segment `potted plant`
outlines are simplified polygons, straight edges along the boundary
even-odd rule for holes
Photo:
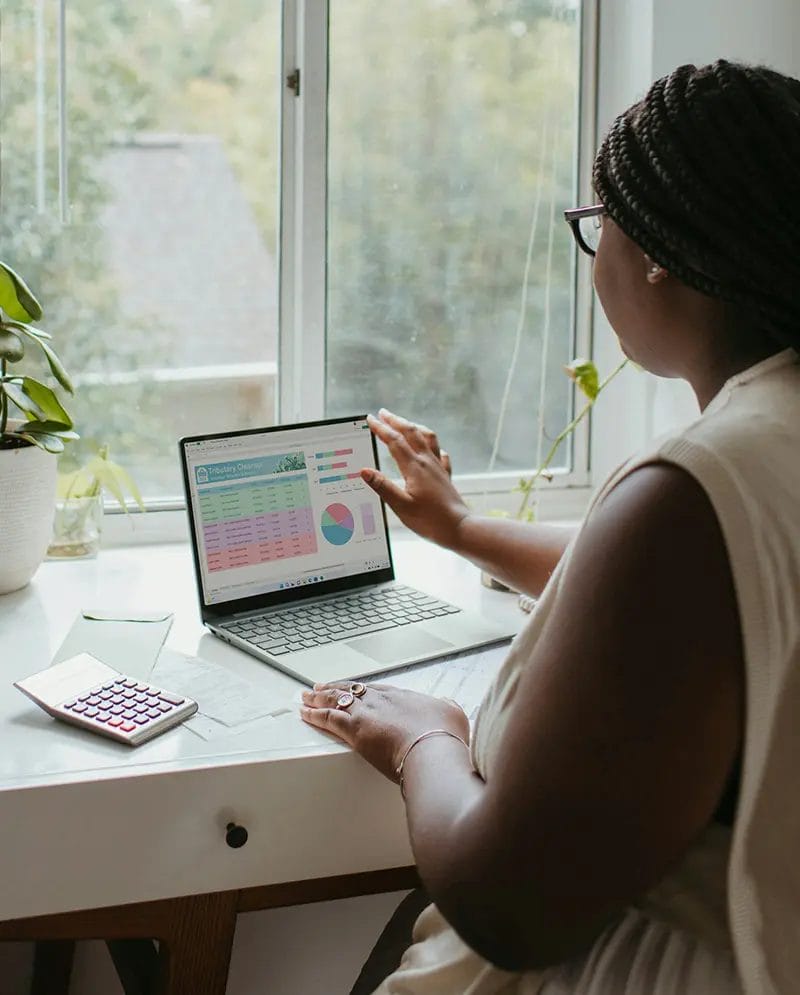
[[[72,384],[57,355],[49,343],[51,335],[31,324],[42,317],[41,306],[22,278],[6,263],[0,262],[0,594],[8,593],[27,584],[43,559],[49,542],[55,506],[56,474],[56,455],[63,451],[65,441],[77,438],[71,419],[53,390],[36,378],[17,371],[16,366],[26,359],[29,350],[42,353],[55,380],[69,393],[73,392]]]
[[[47,554],[49,558],[87,558],[97,555],[102,527],[103,493],[109,493],[118,501],[127,515],[126,492],[131,495],[141,511],[145,512],[145,505],[135,482],[125,469],[110,459],[108,445],[102,445],[96,454],[76,470],[58,475],[57,499],[52,538]]]

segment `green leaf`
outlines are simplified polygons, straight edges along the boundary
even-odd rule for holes
[[[589,360],[577,358],[563,368],[567,374],[590,401],[594,401],[597,397],[599,392],[599,375],[595,364]]]
[[[42,316],[42,307],[22,278],[6,263],[0,262],[0,308],[11,318],[23,322],[38,321]]]
[[[73,423],[71,418],[63,407],[55,394],[49,387],[30,377],[23,377],[22,391],[35,403],[43,414],[37,414],[37,419],[54,421],[71,428]]]
[[[0,360],[4,360],[11,363],[16,363],[24,357],[25,351],[24,344],[20,336],[10,329],[0,325]]]
[[[122,487],[126,488],[133,497],[142,512],[146,510],[142,496],[135,482],[127,470],[118,464],[112,461],[107,461],[107,467],[116,477]]]
[[[127,512],[127,506],[124,493],[115,473],[108,468],[108,462],[97,457],[87,464],[87,470],[95,475],[101,485],[111,493],[121,505],[123,509]]]
[[[73,385],[60,360],[52,348],[44,341],[30,331],[30,329],[22,326],[15,326],[24,334],[38,345],[44,353],[47,359],[48,364],[53,375],[61,386],[71,394],[74,393]]]
[[[38,420],[28,422],[19,427],[19,432],[42,433],[56,435],[65,440],[76,440],[81,437],[74,431],[71,426],[63,423],[51,420]]]
[[[46,413],[30,397],[24,390],[21,383],[5,381],[0,387],[9,399],[29,418],[44,420],[47,418]]]
[[[18,435],[27,441],[48,452],[58,454],[64,452],[64,442],[57,436],[44,433],[25,433],[19,432]]]
[[[52,340],[52,335],[42,329],[26,323],[12,320],[3,323],[3,324],[27,333],[37,338],[49,340]]]

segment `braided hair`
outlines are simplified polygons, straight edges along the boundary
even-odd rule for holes
[[[654,83],[644,98],[615,120],[597,155],[594,166],[594,186],[610,217],[643,251],[681,281],[700,292],[728,303],[738,325],[767,336],[779,345],[800,348],[800,81],[763,67],[752,67],[721,60],[705,67],[685,65]]]

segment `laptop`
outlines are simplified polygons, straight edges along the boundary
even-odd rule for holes
[[[361,467],[378,467],[377,446],[364,415],[308,423],[186,437],[179,444],[202,621],[214,635],[307,684],[354,679],[511,638],[512,629],[396,582],[384,503],[360,478]]]

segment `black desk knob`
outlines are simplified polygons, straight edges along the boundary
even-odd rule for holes
[[[236,824],[232,822],[226,826],[226,842],[229,847],[234,848],[239,848],[245,845],[248,839],[248,833],[245,827]]]

